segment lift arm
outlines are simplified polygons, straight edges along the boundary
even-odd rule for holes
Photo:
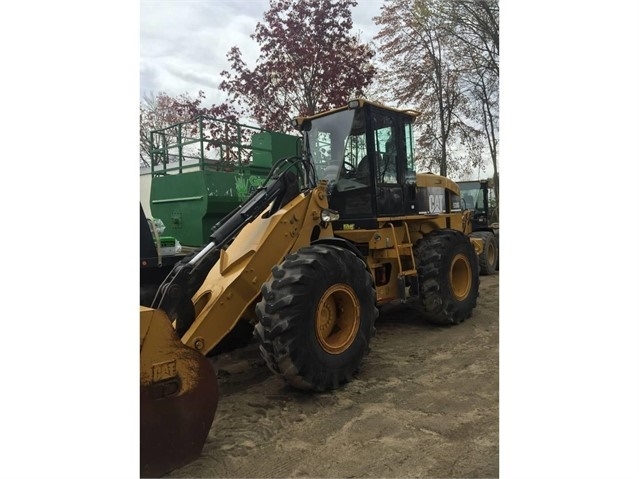
[[[286,171],[255,191],[246,201],[215,225],[208,244],[192,256],[184,259],[175,266],[160,286],[152,304],[152,308],[161,309],[165,312],[171,321],[176,321],[176,330],[180,337],[195,319],[195,313],[191,299],[219,258],[221,249],[227,246],[244,226],[252,221],[265,211],[268,206],[273,203],[271,211],[275,211],[285,204],[299,192],[296,175],[292,172]]]

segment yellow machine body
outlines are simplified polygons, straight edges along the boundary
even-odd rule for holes
[[[269,277],[273,266],[279,264],[285,255],[311,243],[311,237],[315,240],[333,236],[330,224],[320,227],[322,210],[328,207],[325,184],[321,184],[309,193],[301,193],[289,203],[269,217],[260,216],[243,228],[232,243],[221,252],[219,261],[214,265],[203,284],[192,299],[195,306],[196,320],[182,338],[183,342],[204,354],[210,352],[233,328],[240,318],[254,319],[255,304],[263,284]]]

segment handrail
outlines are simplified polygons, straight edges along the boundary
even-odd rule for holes
[[[265,148],[256,147],[250,142],[254,134],[271,131],[262,128],[214,117],[210,115],[199,115],[190,119],[150,131],[151,146],[150,150],[151,160],[151,171],[153,175],[162,175],[174,172],[182,173],[186,167],[190,168],[196,167],[202,170],[206,168],[230,168],[243,167],[252,161],[254,151],[271,151]],[[187,163],[189,160],[197,160],[197,163]]]

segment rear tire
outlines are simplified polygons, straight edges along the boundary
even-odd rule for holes
[[[458,231],[450,230],[438,230],[431,233],[417,242],[414,249],[417,265],[420,288],[419,294],[421,306],[428,322],[439,325],[447,325],[458,324],[470,317],[477,301],[479,284],[478,263],[476,253],[468,237]]]
[[[255,306],[259,321],[254,330],[259,340],[261,354],[272,371],[283,376],[289,384],[299,389],[326,390],[334,389],[351,380],[358,369],[363,357],[369,350],[369,343],[374,331],[374,323],[378,315],[372,277],[363,261],[353,252],[336,246],[320,244],[302,248],[295,253],[288,255],[281,264],[272,269],[272,278],[262,286],[262,300]]]
[[[480,269],[480,274],[485,275],[490,275],[495,274],[498,266],[498,261],[499,255],[497,239],[493,233],[489,231],[480,231],[478,232],[474,232],[469,235],[472,237],[481,238],[484,246],[482,253],[478,256]]]

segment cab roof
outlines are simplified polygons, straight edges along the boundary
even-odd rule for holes
[[[298,125],[301,126],[304,121],[312,120],[321,117],[337,112],[350,109],[360,108],[369,105],[382,109],[406,115],[411,116],[413,120],[422,113],[413,109],[399,109],[385,105],[381,103],[367,100],[368,99],[356,99],[348,102],[347,105],[318,113],[310,116],[299,116],[294,118],[293,122]]]

